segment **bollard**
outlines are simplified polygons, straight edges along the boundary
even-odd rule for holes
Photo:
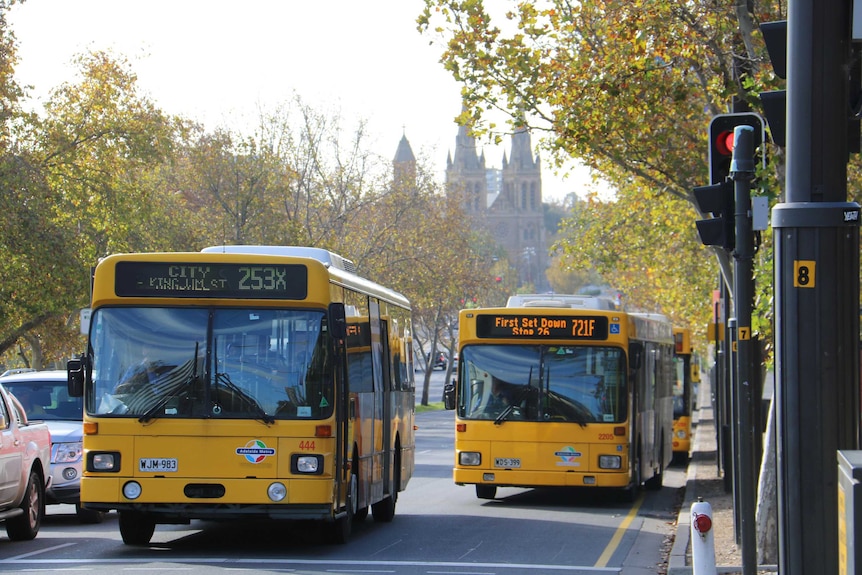
[[[712,511],[709,503],[705,502],[699,497],[697,502],[693,503],[691,509],[691,545],[692,571],[693,575],[717,575],[715,560],[714,537],[712,527]]]

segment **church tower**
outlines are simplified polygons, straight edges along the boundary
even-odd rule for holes
[[[417,163],[411,147],[405,133],[403,134],[397,148],[393,162],[394,184],[415,187],[417,176]]]
[[[446,177],[446,189],[449,194],[457,193],[462,195],[466,213],[472,215],[480,215],[486,212],[488,200],[487,193],[485,160],[484,154],[478,152],[475,138],[468,133],[467,127],[459,126],[453,159],[451,152],[447,158]]]
[[[447,193],[463,193],[467,213],[484,221],[497,240],[506,250],[510,264],[518,270],[519,285],[532,284],[537,292],[549,289],[545,273],[548,261],[542,202],[541,171],[540,157],[533,156],[530,132],[520,127],[512,137],[512,147],[510,156],[503,155],[502,170],[486,168],[484,154],[477,151],[475,138],[469,136],[466,127],[460,126],[458,132],[454,156],[447,159],[446,179]]]

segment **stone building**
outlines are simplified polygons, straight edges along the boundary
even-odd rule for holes
[[[508,158],[504,151],[501,169],[487,168],[484,153],[477,148],[475,138],[469,135],[466,127],[460,126],[458,131],[454,153],[447,158],[446,177],[447,194],[462,194],[466,211],[478,221],[484,222],[507,252],[510,264],[518,271],[519,286],[531,284],[537,292],[547,291],[549,287],[545,272],[548,260],[542,200],[541,164],[538,155],[533,156],[530,132],[522,128],[515,132],[511,140],[511,152]]]

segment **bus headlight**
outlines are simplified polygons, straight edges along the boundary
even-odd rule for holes
[[[604,469],[621,469],[621,456],[615,455],[600,455],[599,460],[599,468]]]
[[[275,502],[279,502],[286,498],[287,492],[285,485],[279,482],[276,482],[269,485],[267,489],[267,494],[271,501]]]
[[[468,452],[464,451],[459,453],[459,464],[466,466],[479,466],[481,463],[481,452]]]
[[[293,454],[291,457],[291,472],[295,474],[311,474],[318,475],[323,473],[323,455],[317,455]]]
[[[116,452],[91,452],[87,454],[87,463],[86,467],[87,471],[110,472],[119,472],[120,468],[120,454]]]
[[[142,491],[142,487],[138,482],[134,481],[130,481],[123,485],[122,491],[124,496],[128,499],[133,500],[137,499],[141,495]]]
[[[685,430],[678,430],[676,433],[677,438],[682,439],[684,439],[685,438],[687,434],[686,434]]]

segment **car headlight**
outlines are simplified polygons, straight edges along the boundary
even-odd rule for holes
[[[51,463],[73,463],[77,462],[81,459],[83,451],[82,448],[82,442],[65,442],[63,443],[56,443],[52,444],[52,448]]]

